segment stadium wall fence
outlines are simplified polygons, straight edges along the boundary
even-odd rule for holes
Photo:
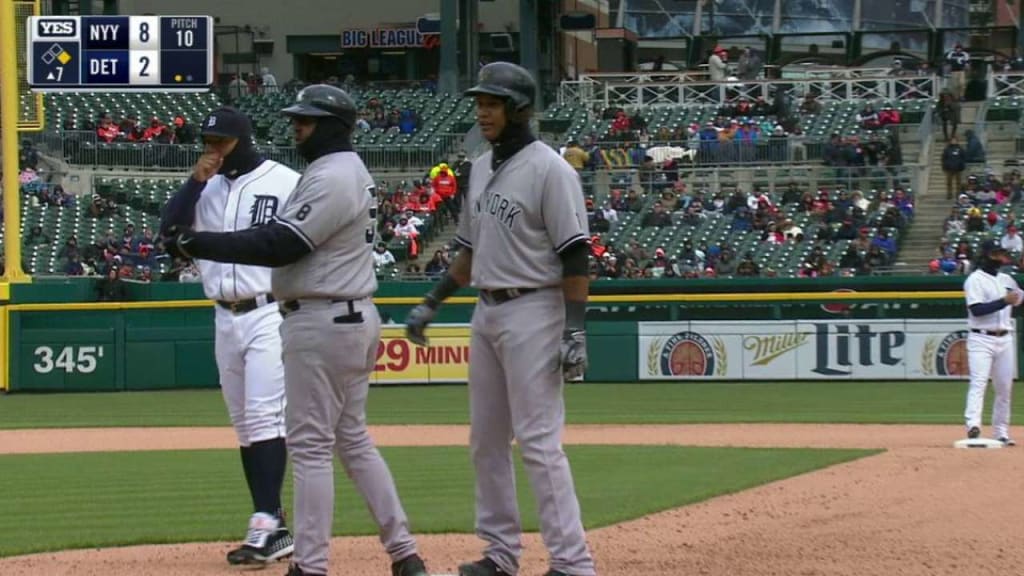
[[[966,365],[962,277],[929,276],[808,279],[748,279],[680,281],[603,281],[594,283],[587,317],[591,365],[585,380],[591,382],[811,379],[849,378],[895,380],[965,378]],[[218,387],[213,350],[213,306],[197,284],[154,283],[128,285],[128,302],[94,302],[95,280],[64,279],[10,285],[8,302],[0,312],[4,366],[3,388],[12,391],[112,391]],[[431,284],[427,282],[382,283],[376,299],[386,323],[379,348],[374,384],[465,382],[469,339],[468,324],[476,298],[470,289],[448,301],[432,329],[430,348],[416,347],[403,338],[401,322]]]

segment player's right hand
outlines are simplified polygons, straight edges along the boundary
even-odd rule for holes
[[[436,310],[425,303],[421,303],[411,310],[406,318],[406,337],[412,342],[421,346],[428,346],[428,339],[425,335],[425,329],[434,318],[436,314]]]
[[[189,227],[172,226],[168,231],[167,235],[163,240],[167,253],[173,258],[192,259],[193,255],[188,250],[188,246],[194,239],[194,231]]]
[[[1021,302],[1021,293],[1015,290],[1011,290],[1004,296],[1004,300],[1009,304],[1015,306]]]
[[[206,182],[216,174],[222,166],[224,158],[219,154],[207,152],[201,155],[193,169],[193,178],[199,182]]]

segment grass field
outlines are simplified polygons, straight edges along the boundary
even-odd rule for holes
[[[236,540],[242,537],[249,505],[236,451],[192,451],[0,456],[0,516],[11,529],[0,542],[0,556],[64,549],[149,543]],[[838,450],[575,446],[568,448],[586,524],[591,529],[736,491],[875,453],[861,450]],[[382,449],[392,469],[416,533],[473,531],[473,483],[467,450],[462,447]],[[372,534],[376,532],[365,509],[338,465],[336,472],[338,491],[335,530],[337,534]],[[519,470],[520,501],[525,529],[536,530],[536,518],[527,480]],[[291,479],[286,480],[285,503],[291,503]]]
[[[770,383],[591,384],[566,387],[568,423],[723,423],[740,422],[961,424],[966,382],[884,382],[834,381],[828,382]],[[77,394],[14,394],[0,397],[0,428],[140,426],[225,426],[229,424],[219,390]],[[368,416],[371,424],[468,424],[468,404],[466,386],[449,386],[372,388]],[[1024,396],[1017,394],[1013,400],[1015,413],[1024,410]]]

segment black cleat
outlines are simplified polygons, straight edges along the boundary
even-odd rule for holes
[[[980,435],[980,428],[976,426],[972,426],[974,427],[970,427],[967,433],[967,437],[970,439],[977,439]]]
[[[458,576],[510,576],[500,569],[494,561],[488,558],[484,558],[473,563],[463,564],[458,567]]]
[[[391,568],[392,572],[392,576],[429,576],[424,563],[418,554],[413,554],[403,559],[393,563]]]
[[[289,568],[289,570],[285,576],[327,576],[302,571],[300,567],[296,565],[292,564]]]
[[[284,559],[292,555],[294,551],[294,542],[289,530],[281,525],[281,520],[265,513],[255,513],[251,519],[246,539],[242,545],[227,554],[227,562],[232,565],[260,565]]]

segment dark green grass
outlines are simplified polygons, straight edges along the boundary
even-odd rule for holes
[[[11,528],[0,541],[0,556],[64,549],[166,542],[241,540],[250,507],[236,451],[184,451],[0,456],[0,517]],[[576,446],[568,448],[587,528],[595,528],[736,491],[876,453],[862,450],[771,449],[610,446]],[[473,479],[466,447],[441,447],[437,448],[387,448],[382,451],[389,463],[416,533],[471,532],[473,524]],[[347,535],[377,533],[363,503],[359,501],[343,472],[336,466],[337,500],[334,532]],[[536,516],[528,482],[519,469],[520,502],[525,530],[536,531]],[[288,479],[285,499],[290,508],[292,490]]]
[[[724,423],[745,422],[961,424],[966,382],[887,382],[831,381],[825,382],[745,383],[591,384],[566,387],[568,423]],[[143,426],[216,426],[229,425],[222,399],[218,390],[106,393],[98,394],[12,394],[0,397],[0,428]],[[469,422],[466,386],[409,386],[371,389],[368,418],[372,424],[461,424]],[[1014,412],[1024,411],[1024,395],[1014,395]],[[992,406],[990,393],[986,406]]]

